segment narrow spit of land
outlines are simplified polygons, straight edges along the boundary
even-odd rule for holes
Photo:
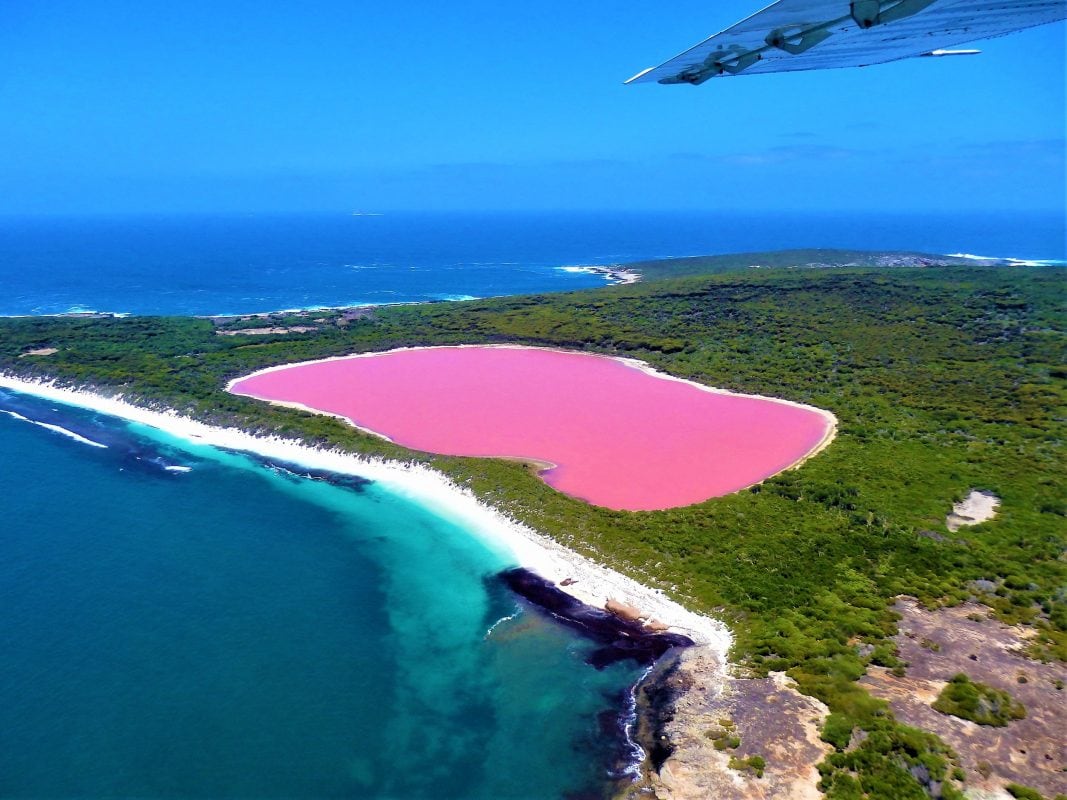
[[[1057,588],[1064,584],[1064,423],[1056,411],[1067,396],[1063,269],[933,266],[885,268],[771,269],[653,281],[574,293],[380,309],[350,319],[342,312],[264,320],[264,326],[311,325],[314,332],[220,336],[210,320],[168,318],[0,320],[0,369],[17,376],[54,378],[182,412],[205,422],[291,436],[350,452],[429,464],[494,507],[571,548],[731,623],[735,637],[734,658],[749,680],[775,679],[826,705],[811,758],[826,757],[805,778],[835,798],[950,798],[986,779],[934,734],[907,727],[857,679],[876,668],[909,671],[895,640],[894,598],[905,593],[928,605],[976,600],[1004,622],[1025,626],[1027,653],[1057,662],[1067,656],[1067,610]],[[837,439],[821,456],[746,491],[682,509],[635,513],[595,508],[552,490],[517,463],[415,453],[330,419],[225,394],[226,381],[268,366],[406,346],[507,342],[637,357],[672,375],[740,392],[781,397],[830,410],[840,421]],[[729,721],[742,733],[717,737],[722,724],[701,738],[716,743],[737,796],[755,796],[801,769],[746,716]],[[944,522],[952,506],[977,488],[1002,500],[995,519],[951,533]],[[699,679],[661,708],[685,709],[684,698],[701,699]],[[671,771],[670,740],[659,764]],[[739,701],[728,713],[743,715],[747,704]],[[716,714],[712,696],[699,705]],[[663,796],[679,789],[654,785]]]

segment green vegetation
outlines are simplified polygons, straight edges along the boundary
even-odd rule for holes
[[[1044,796],[1034,789],[1016,784],[1013,783],[1006,785],[1005,789],[1011,796],[1020,800],[1045,800]],[[1067,795],[1057,794],[1053,800],[1067,800]]]
[[[735,749],[740,746],[741,740],[739,736],[736,732],[736,725],[732,720],[726,719],[722,719],[718,721],[718,727],[710,729],[705,732],[705,736],[713,741],[715,749],[721,751],[728,749]]]
[[[1007,726],[1011,721],[1025,718],[1026,712],[1022,704],[1014,700],[1008,692],[996,689],[981,683],[971,681],[967,675],[960,673],[952,678],[942,691],[932,706],[937,711],[972,721],[978,724],[999,727]]]
[[[927,800],[932,783],[942,784],[940,797],[946,800],[963,800],[963,795],[948,779],[957,776],[955,754],[933,734],[898,723],[879,700],[874,716],[859,724],[867,736],[853,749],[839,748],[818,766],[821,776],[820,787],[831,800],[861,800],[865,798],[883,798],[887,800]]]
[[[758,778],[762,778],[766,767],[765,759],[759,755],[752,755],[742,759],[732,755],[727,766],[731,769],[739,771],[750,771]]]
[[[925,604],[956,603],[976,594],[1001,619],[1034,627],[1034,653],[1049,659],[1067,657],[1064,458],[1065,350],[1062,269],[941,268],[770,270],[668,280],[566,294],[387,308],[357,319],[325,315],[314,333],[218,336],[209,320],[169,318],[0,320],[0,370],[28,376],[51,376],[176,409],[208,421],[285,434],[353,451],[428,461],[506,512],[577,550],[733,624],[736,656],[755,676],[783,670],[833,711],[822,736],[837,749],[822,765],[823,787],[831,798],[924,798],[930,782],[951,779],[954,756],[935,736],[898,724],[887,707],[856,682],[870,664],[902,668],[889,637],[896,631],[891,599],[909,593]],[[841,422],[836,442],[803,467],[736,494],[681,509],[635,513],[599,509],[556,493],[517,463],[415,454],[329,419],[223,393],[225,381],[264,366],[359,351],[462,342],[517,342],[639,357],[674,375],[729,389],[783,397],[833,410]],[[943,523],[951,504],[973,488],[989,489],[1003,500],[996,520],[949,534]],[[53,356],[18,356],[42,346],[60,348]],[[943,796],[959,796],[948,781]]]
[[[726,735],[726,736],[715,738],[715,742],[714,746],[718,750],[735,749],[740,746],[740,738],[736,735]]]

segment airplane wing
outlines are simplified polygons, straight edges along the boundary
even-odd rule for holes
[[[635,75],[627,83],[650,82],[700,84],[712,77],[859,66],[864,66],[932,53],[946,47],[992,37],[1067,18],[1067,0],[851,0],[780,0],[659,66]]]

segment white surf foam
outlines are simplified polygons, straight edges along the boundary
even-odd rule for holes
[[[459,302],[480,299],[476,296],[465,294],[435,294],[431,296],[438,301]]]
[[[499,625],[503,624],[516,618],[521,614],[517,611],[499,619],[488,628],[483,638],[488,639]]]
[[[49,430],[87,445],[99,448],[107,449],[107,445],[91,440],[76,433],[60,426],[32,419],[12,411],[6,410],[0,410],[0,412],[8,415],[12,417]]]
[[[953,253],[951,254],[945,254],[949,257],[981,261],[992,261],[1005,263],[1014,266],[1063,266],[1067,265],[1067,261],[1056,259],[1022,259],[1011,257],[987,256],[965,253]]]

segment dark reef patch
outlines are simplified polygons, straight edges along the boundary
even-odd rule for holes
[[[276,473],[295,480],[313,480],[325,482],[332,485],[357,491],[362,491],[372,480],[355,475],[309,468],[299,465],[258,456],[254,453],[248,453],[240,451],[242,455],[246,455]]]
[[[592,666],[599,669],[622,660],[631,659],[642,665],[652,665],[671,648],[692,646],[694,642],[685,635],[650,631],[639,623],[626,621],[606,611],[586,605],[560,589],[555,584],[522,567],[502,571],[498,577],[515,593],[528,602],[600,645],[587,659]]]
[[[638,769],[647,755],[657,772],[674,750],[665,736],[666,725],[673,719],[674,705],[679,692],[685,690],[678,682],[679,649],[695,645],[689,637],[679,634],[650,631],[639,623],[626,620],[606,611],[585,604],[530,570],[521,567],[503,571],[497,576],[501,582],[528,604],[598,645],[585,660],[598,670],[622,660],[632,660],[641,665],[651,667],[632,689],[633,706],[623,694],[612,699],[615,710],[603,712],[597,720],[601,738],[612,743],[608,771],[607,796],[614,797],[633,783]]]
[[[653,770],[657,773],[674,751],[674,746],[667,735],[667,726],[674,718],[675,704],[679,696],[691,688],[691,681],[679,670],[680,658],[675,652],[660,660],[638,685],[636,691],[634,739],[647,753]]]

